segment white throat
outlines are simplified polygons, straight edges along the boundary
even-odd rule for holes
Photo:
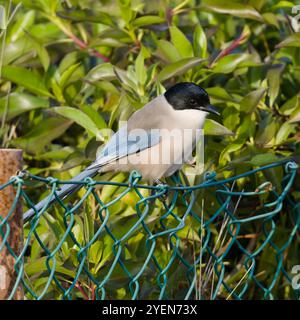
[[[168,102],[164,97],[167,108],[168,106],[170,117],[169,121],[173,123],[173,127],[181,128],[194,129],[202,129],[204,125],[205,119],[208,113],[200,110],[193,109],[175,110]]]

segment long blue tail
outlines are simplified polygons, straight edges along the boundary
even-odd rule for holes
[[[31,218],[34,214],[40,210],[49,202],[49,206],[56,201],[56,197],[54,196],[48,196],[33,207],[23,214],[23,220],[26,221]],[[78,181],[83,180],[88,177],[93,177],[98,173],[99,169],[99,167],[95,167],[92,163],[92,165],[88,167],[82,172],[72,179],[70,180],[73,181]],[[74,184],[65,184],[57,194],[58,197],[63,200],[64,199],[69,195],[71,194],[82,187],[82,185]]]

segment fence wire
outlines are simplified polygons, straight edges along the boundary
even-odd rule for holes
[[[167,185],[150,186],[142,184],[140,175],[133,171],[126,182],[124,174],[118,175],[110,181],[97,181],[90,178],[76,182],[83,187],[79,192],[63,201],[58,198],[56,204],[42,209],[24,225],[24,246],[20,253],[15,253],[8,243],[11,217],[18,203],[23,202],[23,208],[33,208],[35,203],[47,195],[55,195],[61,185],[71,183],[50,177],[45,178],[22,172],[0,187],[0,192],[12,185],[16,191],[15,200],[6,218],[0,219],[0,253],[4,250],[15,259],[16,281],[8,299],[13,299],[17,289],[22,286],[27,299],[300,299],[300,288],[293,281],[293,266],[299,264],[300,226],[300,209],[299,192],[295,186],[298,166],[292,161],[285,163],[275,163],[226,179],[219,180],[215,173],[206,173],[201,184],[186,186],[177,175],[173,177],[173,182]],[[282,176],[282,181],[272,181],[272,175],[276,170],[276,176]],[[255,184],[255,190],[247,189]]]

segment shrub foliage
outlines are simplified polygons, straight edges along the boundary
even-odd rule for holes
[[[292,17],[293,1],[251,0],[244,1],[224,0],[183,1],[103,0],[6,0],[0,2],[3,10],[1,15],[0,94],[1,143],[3,147],[15,147],[24,149],[25,166],[31,173],[65,179],[71,178],[85,167],[95,156],[98,149],[109,137],[110,129],[117,130],[119,121],[127,119],[132,113],[173,84],[180,81],[192,81],[199,84],[207,90],[213,103],[221,113],[221,118],[213,117],[206,123],[205,170],[215,170],[219,177],[226,178],[262,165],[289,158],[299,161],[300,83],[300,28]],[[240,179],[236,187],[241,190],[247,184],[250,189],[268,179],[278,190],[283,176],[282,168],[277,168],[254,179]],[[98,259],[110,258],[104,248],[110,244],[98,241],[92,249],[97,253],[91,253],[90,261],[98,271],[106,263],[102,261],[100,267]],[[121,219],[132,213],[136,199],[133,193],[114,209]],[[70,269],[75,260],[70,258],[77,250],[66,245],[60,256],[61,264]],[[53,221],[49,218],[39,226],[45,240],[62,221]],[[107,186],[101,190],[102,201],[109,199],[121,190]],[[122,182],[128,177],[122,173],[108,173],[101,178]],[[32,260],[38,265],[42,258],[36,243],[33,243]],[[81,224],[78,234],[82,242],[86,241],[86,231]],[[53,289],[49,296],[58,297],[60,292]],[[293,195],[296,200],[300,198],[296,185]],[[36,200],[46,195],[32,192]],[[188,182],[197,183],[201,177],[194,177]],[[37,291],[42,282],[41,278],[35,282]],[[128,293],[121,290],[118,295],[125,298]],[[29,263],[27,270],[36,268]],[[138,236],[134,241],[143,243]]]

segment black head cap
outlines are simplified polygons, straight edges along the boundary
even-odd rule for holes
[[[219,114],[218,113],[213,106],[211,106],[209,97],[207,92],[202,88],[194,83],[190,82],[181,82],[183,83],[178,83],[167,90],[164,94],[165,97],[168,102],[175,110],[194,109],[212,113]]]

